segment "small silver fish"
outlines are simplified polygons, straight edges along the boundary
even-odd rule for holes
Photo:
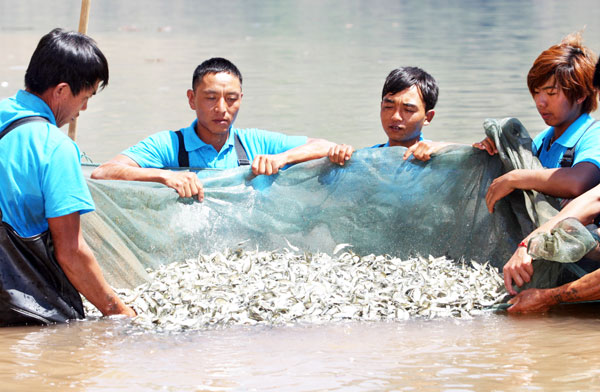
[[[138,315],[132,319],[132,327],[144,330],[171,332],[203,329],[213,325],[319,323],[347,320],[378,321],[396,321],[416,317],[430,318],[445,317],[469,318],[482,313],[485,308],[497,303],[504,297],[503,280],[498,271],[488,263],[455,261],[442,257],[416,257],[404,260],[388,255],[357,255],[350,250],[351,244],[341,244],[335,247],[333,254],[303,252],[289,243],[287,248],[274,251],[228,249],[181,262],[164,265],[149,273],[151,281],[131,290],[116,290],[123,300],[137,311]],[[84,300],[87,315],[99,316],[98,310]]]

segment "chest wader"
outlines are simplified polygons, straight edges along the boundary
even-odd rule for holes
[[[0,326],[31,324],[50,324],[84,317],[84,311],[80,295],[70,282],[56,260],[51,236],[49,231],[30,237],[20,237],[8,223],[2,221],[0,225]],[[16,127],[30,121],[48,121],[42,117],[33,116],[17,120],[7,127],[0,135],[0,139]],[[0,209],[0,220],[3,213]]]

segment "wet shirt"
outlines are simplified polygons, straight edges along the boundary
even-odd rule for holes
[[[0,132],[16,119],[35,115],[47,118],[51,123],[32,122],[19,126],[0,139],[0,206],[3,216],[2,220],[12,226],[19,235],[26,237],[33,236],[48,230],[47,219],[68,215],[75,212],[85,213],[94,210],[94,204],[81,170],[79,149],[76,144],[57,128],[54,116],[47,104],[40,98],[21,89],[16,95],[0,102]]]
[[[583,162],[591,162],[600,169],[600,122],[590,125],[595,121],[589,114],[585,113],[572,123],[562,135],[550,145],[550,141],[554,133],[554,128],[550,127],[536,136],[533,141],[533,151],[538,157],[543,166],[547,168],[559,168],[563,155],[567,150],[575,145],[573,165]]]
[[[213,146],[202,141],[195,131],[197,119],[189,127],[181,129],[186,150],[189,156],[189,163],[191,167],[226,169],[238,167],[238,158],[234,144],[235,134],[239,135],[241,143],[247,153],[250,163],[255,156],[265,154],[278,154],[307,143],[307,136],[290,136],[258,129],[239,129],[230,127],[229,136],[221,151],[217,152]],[[121,153],[136,162],[142,168],[178,167],[179,141],[174,131],[163,131],[152,135]]]

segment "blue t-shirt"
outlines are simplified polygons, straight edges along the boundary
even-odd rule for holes
[[[213,146],[202,141],[198,136],[195,130],[197,119],[189,127],[181,129],[183,135],[185,147],[189,157],[189,163],[191,167],[226,169],[238,167],[238,159],[234,144],[235,133],[239,135],[241,143],[247,153],[250,163],[255,156],[265,154],[278,154],[307,143],[307,136],[288,136],[283,134],[256,129],[238,129],[231,127],[228,138],[221,151],[217,152]],[[136,162],[141,168],[179,167],[178,159],[179,143],[176,133],[172,131],[163,131],[148,137],[137,144],[122,152],[122,154],[127,156]]]
[[[389,147],[389,141],[384,144],[377,144],[369,148],[376,148]],[[419,141],[421,141],[425,140],[422,133],[421,134],[419,138]]]
[[[94,204],[81,170],[79,149],[76,144],[57,128],[54,115],[46,103],[36,96],[20,89],[16,95],[0,102],[0,132],[16,119],[35,115],[47,118],[51,123],[32,122],[19,126],[0,139],[0,206],[3,216],[2,220],[12,226],[19,235],[26,237],[33,236],[48,230],[47,218],[53,218],[68,215],[75,212],[85,213],[94,210]]]
[[[536,136],[533,141],[533,151],[535,155],[539,151],[539,159],[543,166],[547,168],[559,168],[563,155],[567,149],[575,146],[573,166],[581,162],[591,162],[600,169],[600,122],[590,125],[595,121],[589,114],[585,113],[572,123],[562,135],[547,149],[554,132],[554,128],[550,127]]]

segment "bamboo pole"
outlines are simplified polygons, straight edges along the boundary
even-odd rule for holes
[[[83,34],[87,34],[88,25],[91,0],[82,0],[81,9],[78,32]],[[68,136],[74,141],[76,140],[77,130],[77,118],[74,118],[69,124],[68,132]]]

